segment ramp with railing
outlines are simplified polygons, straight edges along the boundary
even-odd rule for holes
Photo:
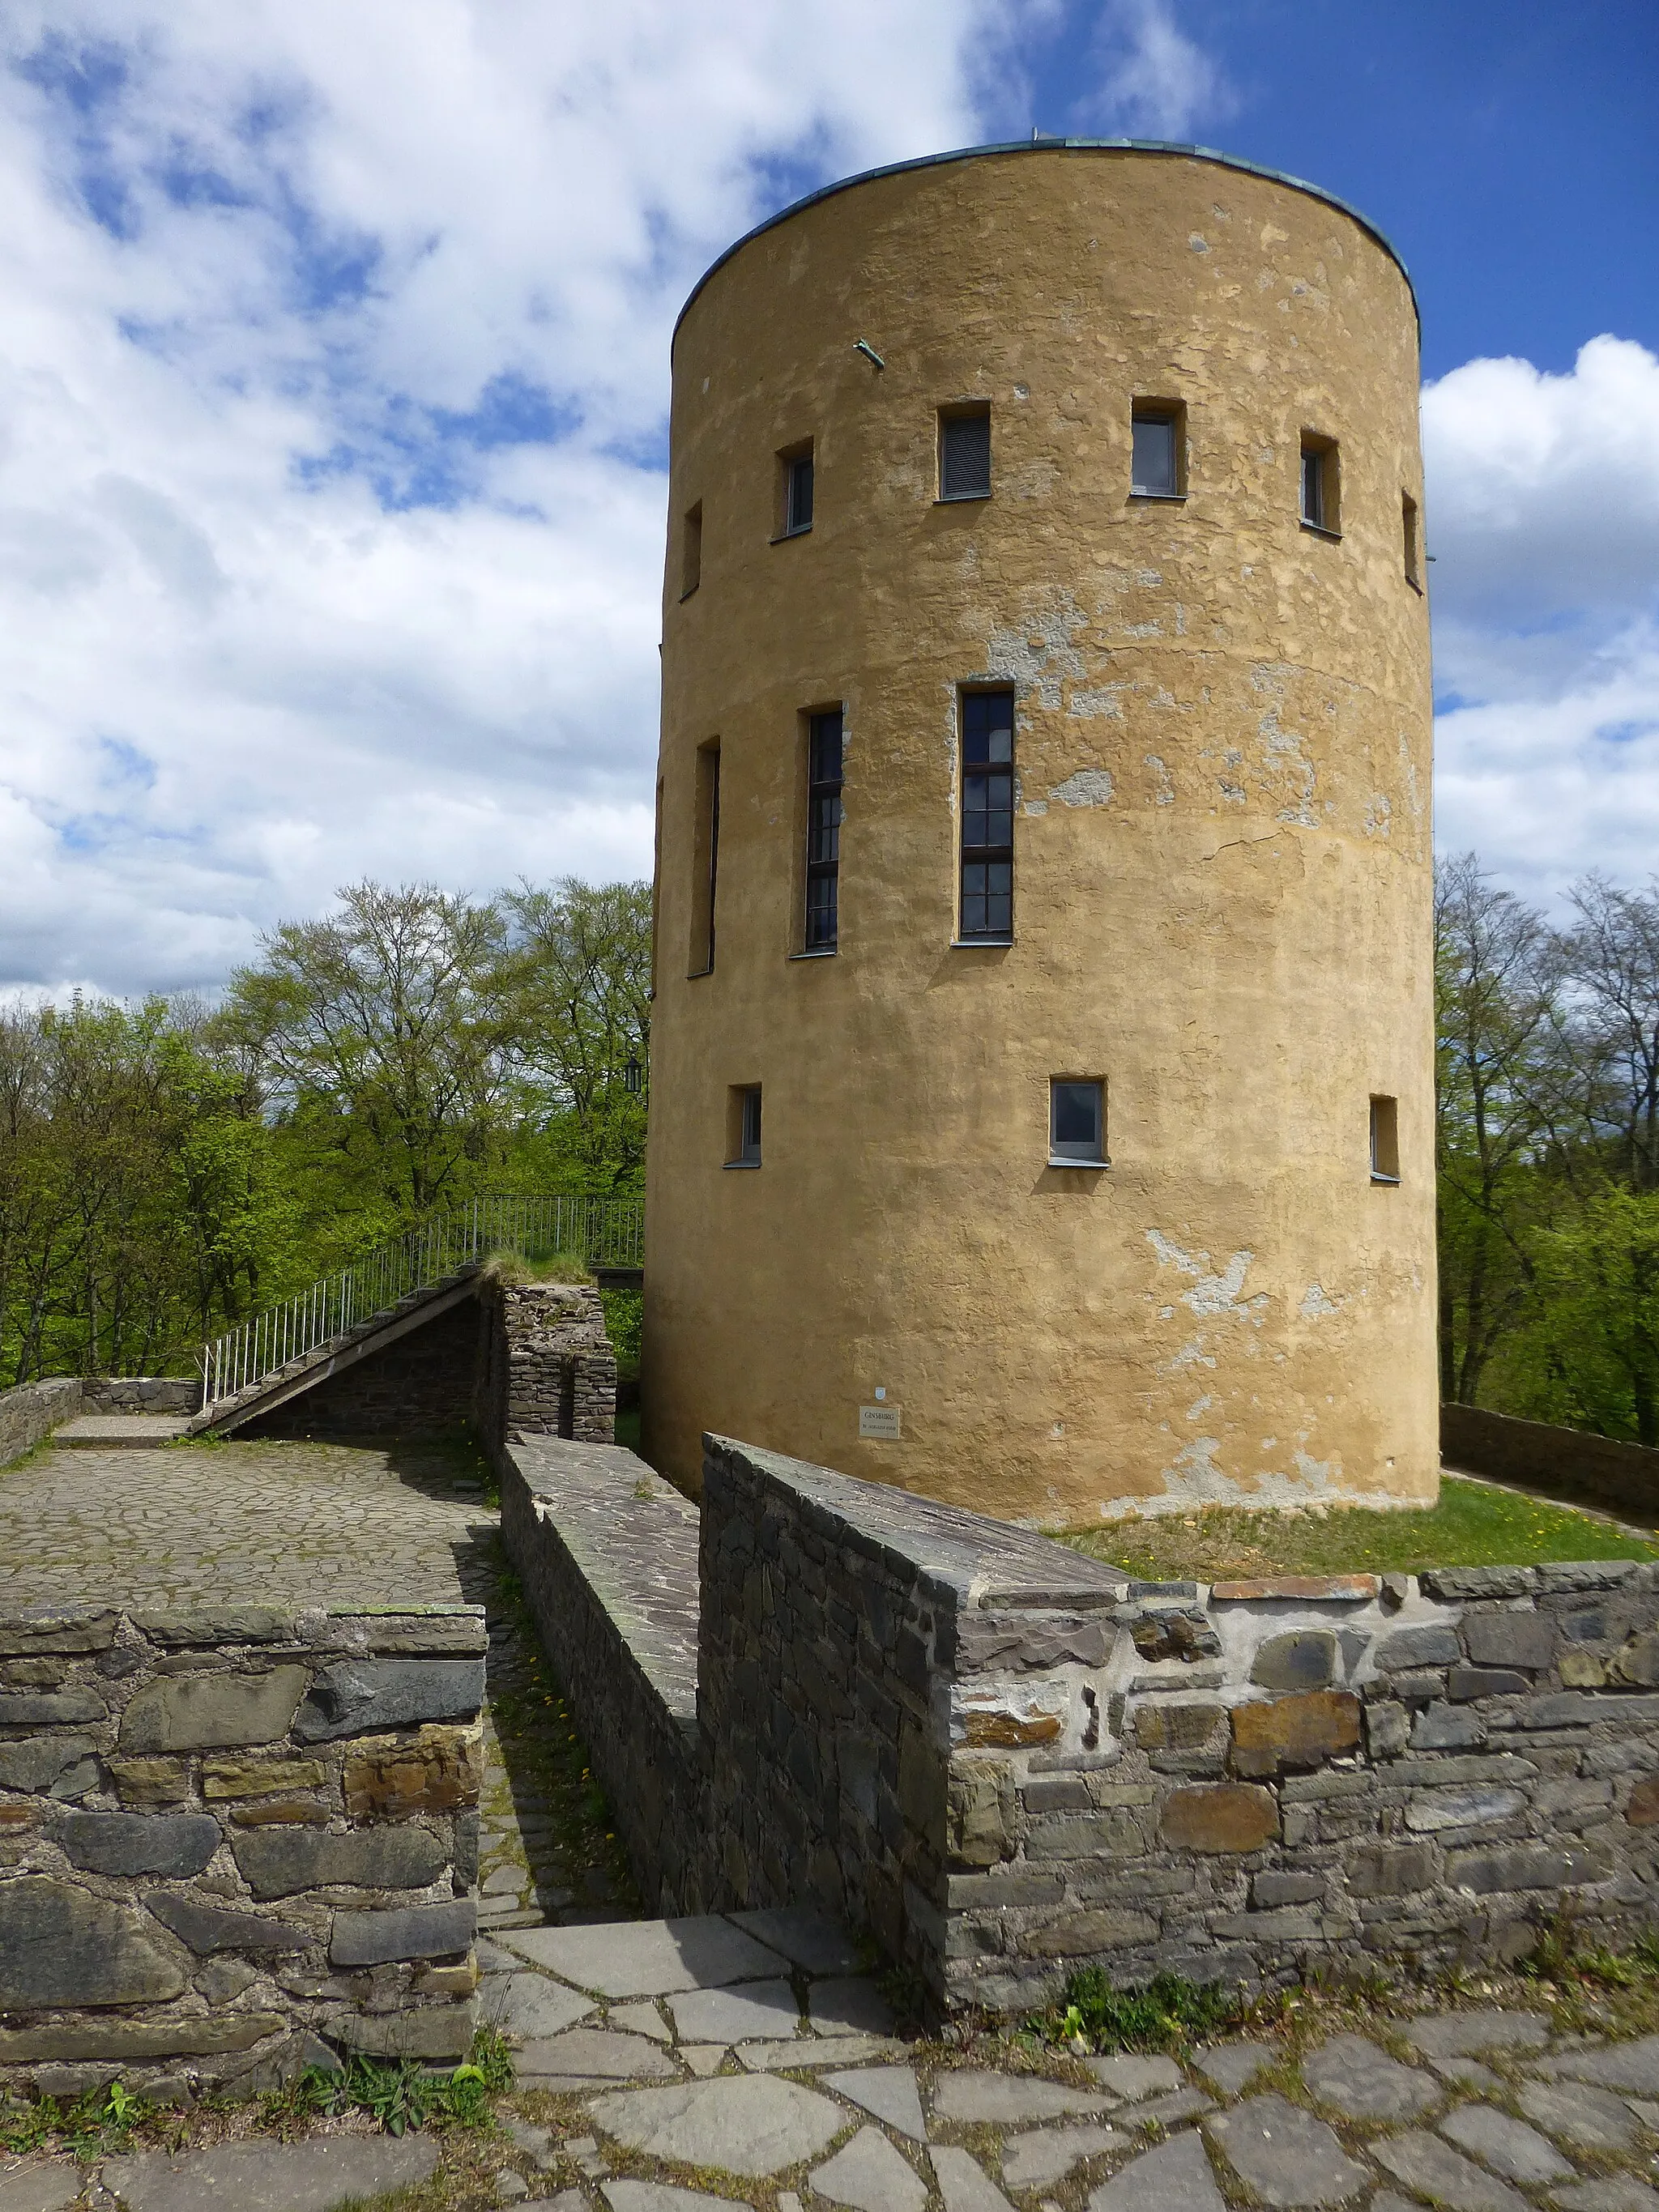
[[[481,1263],[497,1255],[516,1256],[532,1265],[560,1253],[579,1254],[591,1267],[635,1269],[642,1265],[643,1201],[638,1198],[522,1195],[483,1198],[409,1231],[246,1321],[203,1347],[203,1408],[190,1425],[194,1432],[224,1428],[276,1393],[290,1395],[349,1352],[356,1354],[430,1316],[438,1302],[465,1295],[471,1275]]]

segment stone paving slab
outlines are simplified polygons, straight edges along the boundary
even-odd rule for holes
[[[106,2160],[101,2172],[102,2185],[128,2212],[221,2212],[231,2205],[239,2212],[332,2212],[332,2207],[417,2185],[429,2177],[437,2164],[437,2148],[430,2138],[412,2135],[397,2138],[380,2134],[327,2137],[290,2145],[267,2142],[230,2144],[177,2156],[155,2154]]]

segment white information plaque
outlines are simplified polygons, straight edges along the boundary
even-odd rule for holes
[[[896,1406],[878,1404],[861,1406],[859,1409],[858,1433],[860,1438],[896,1440],[901,1437],[901,1409]]]

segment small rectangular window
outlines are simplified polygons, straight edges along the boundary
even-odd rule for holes
[[[1372,1096],[1370,1101],[1370,1177],[1373,1182],[1397,1184],[1400,1181],[1397,1109],[1397,1101],[1394,1097]]]
[[[1134,404],[1132,417],[1133,451],[1131,493],[1136,497],[1175,499],[1184,495],[1182,410],[1174,403],[1149,402]]]
[[[803,534],[812,528],[814,496],[814,447],[809,440],[782,450],[777,455],[778,491],[776,504],[776,536],[781,538]]]
[[[1105,1086],[1102,1081],[1066,1078],[1050,1080],[1049,1166],[1107,1166],[1105,1146]]]
[[[1012,934],[1012,828],[1014,798],[1014,692],[1010,690],[966,692],[962,696],[963,749],[959,939],[1008,943]]]
[[[939,417],[939,499],[945,501],[988,497],[991,490],[991,426],[989,405],[941,410]]]
[[[1419,509],[1417,503],[1410,495],[1402,494],[1402,527],[1404,572],[1407,580],[1414,586],[1421,588]]]
[[[805,896],[804,945],[806,951],[834,951],[838,942],[838,884],[839,836],[842,820],[843,712],[838,709],[812,714],[808,719],[808,748],[805,843]]]
[[[758,1168],[761,1164],[762,1125],[762,1090],[760,1085],[733,1086],[728,1094],[726,1166],[731,1167]]]
[[[1334,535],[1340,534],[1340,487],[1338,448],[1333,441],[1316,434],[1304,432],[1301,443],[1301,520],[1305,526]]]
[[[691,919],[688,973],[694,976],[711,973],[714,968],[716,905],[720,820],[720,746],[717,741],[699,748],[696,758],[696,775]]]
[[[699,502],[688,511],[684,518],[682,554],[682,599],[689,597],[699,587],[701,571],[702,526],[702,504]]]

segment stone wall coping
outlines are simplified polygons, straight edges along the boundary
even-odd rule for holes
[[[1379,1577],[1370,1573],[1320,1577],[1290,1576],[1219,1581],[1210,1585],[1211,1600],[1223,1602],[1278,1599],[1356,1603],[1375,1599],[1382,1588]]]
[[[865,1481],[730,1438],[706,1433],[702,1448],[711,1456],[743,1462],[784,1491],[840,1541],[850,1542],[886,1563],[920,1575],[960,1611],[1090,1609],[1115,1604],[1139,1588],[1127,1575],[1034,1532],[886,1486]]]

